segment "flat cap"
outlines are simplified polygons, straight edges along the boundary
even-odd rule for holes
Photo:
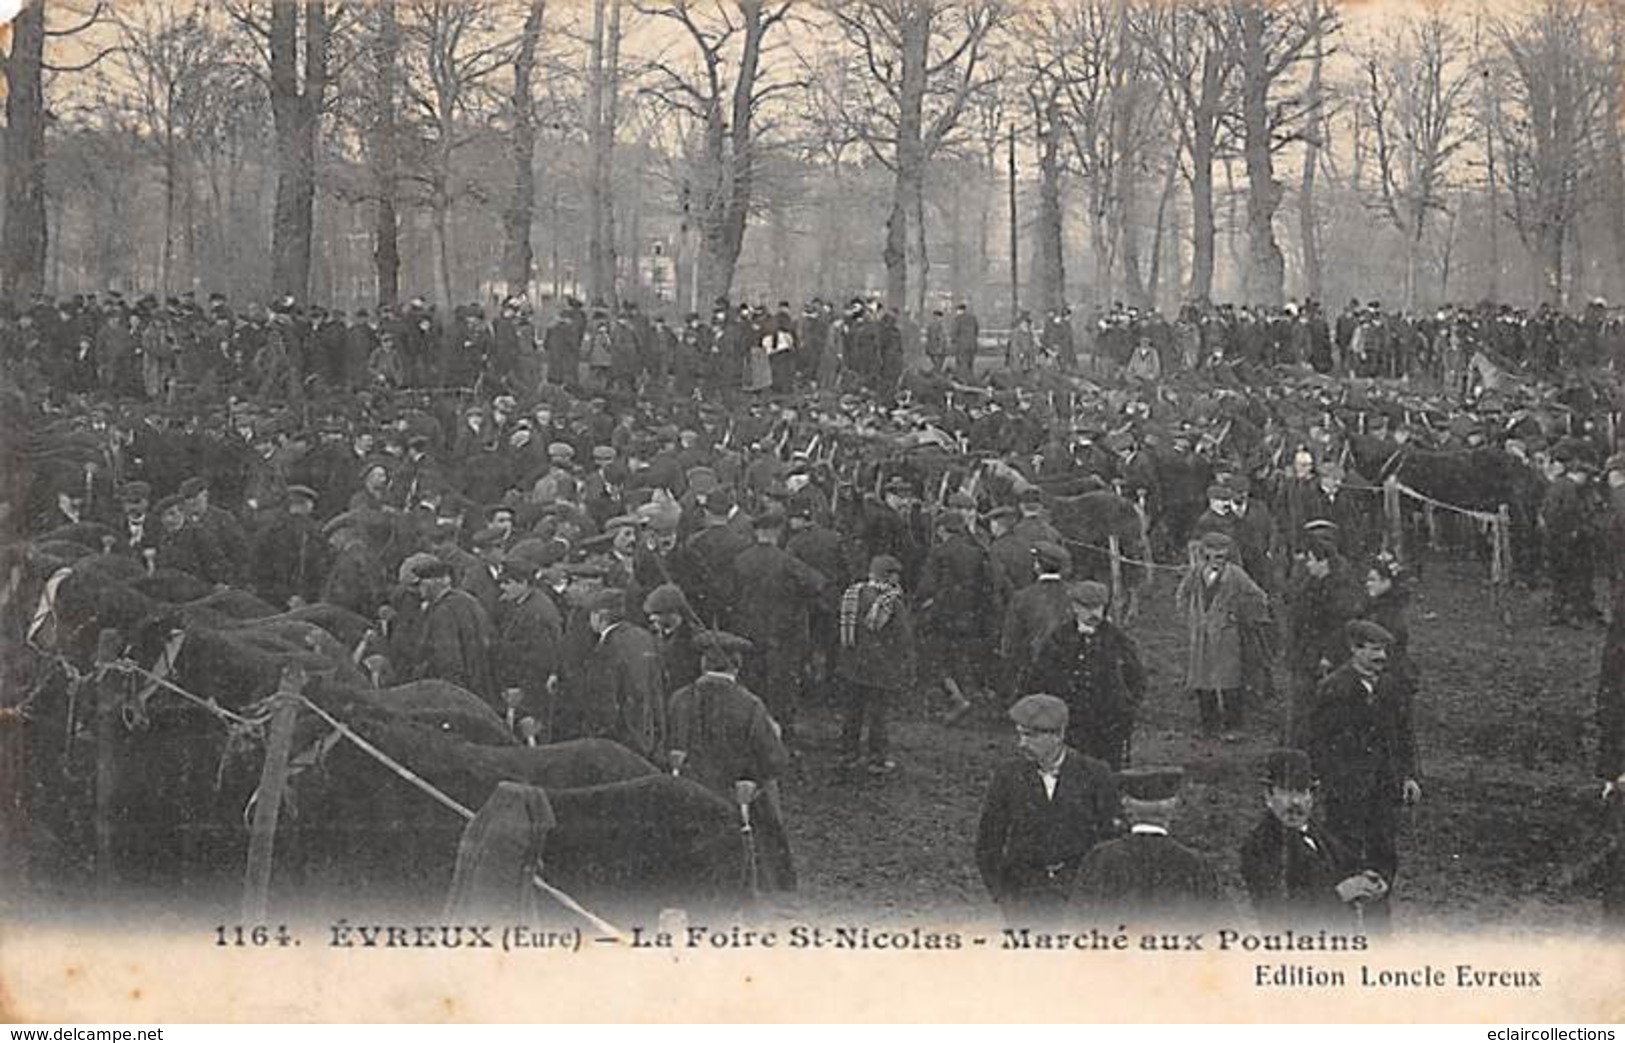
[[[1225,533],[1214,531],[1210,531],[1203,534],[1200,543],[1203,551],[1229,551],[1234,549],[1235,543],[1234,539]]]
[[[127,503],[150,499],[152,490],[149,483],[142,481],[130,481],[121,486],[119,495],[121,501]]]
[[[313,503],[319,498],[317,492],[309,486],[301,484],[294,484],[286,487],[286,495],[291,499],[302,499]]]
[[[1117,779],[1121,795],[1127,799],[1145,802],[1159,802],[1176,798],[1183,783],[1184,769],[1177,767],[1162,767],[1149,766],[1126,769],[1118,773]]]
[[[1063,571],[1070,567],[1071,557],[1066,549],[1055,543],[1048,541],[1040,541],[1031,546],[1031,553],[1041,567],[1049,571]]]
[[[1028,486],[1020,491],[1017,496],[1018,502],[1022,504],[1037,503],[1041,503],[1043,499],[1043,495],[1041,490],[1035,486]]]
[[[487,548],[500,546],[505,538],[505,534],[502,530],[492,527],[485,527],[473,534],[471,542],[475,548]]]
[[[534,574],[563,559],[568,547],[563,541],[532,537],[517,542],[510,549],[506,558],[506,565],[527,570]]]
[[[576,453],[574,447],[567,442],[556,441],[549,444],[547,448],[547,453],[550,459],[557,461],[571,461]]]
[[[645,597],[642,607],[644,613],[650,615],[665,613],[683,613],[688,603],[680,587],[672,583],[665,583],[656,587]]]
[[[1335,536],[1339,531],[1339,526],[1329,519],[1313,519],[1305,523],[1304,530],[1308,535],[1320,535]]]
[[[595,463],[606,464],[614,461],[617,455],[615,449],[609,446],[601,445],[595,446],[592,450],[592,458]]]
[[[420,575],[421,570],[429,565],[439,563],[439,559],[435,555],[424,552],[420,552],[407,556],[398,568],[397,581],[403,584],[415,581]]]
[[[593,592],[586,600],[584,607],[589,611],[606,611],[625,612],[625,593],[623,589],[610,587]]]
[[[1262,767],[1261,781],[1270,787],[1291,790],[1307,790],[1313,788],[1314,780],[1309,754],[1300,749],[1276,748],[1267,754]]]
[[[603,531],[607,534],[623,528],[639,529],[645,524],[645,520],[637,515],[620,515],[608,519],[603,526]]]
[[[896,576],[901,574],[902,567],[898,559],[890,555],[877,555],[871,560],[870,571],[871,575],[888,576]]]
[[[161,516],[173,509],[185,507],[185,498],[177,493],[165,497],[158,501],[154,508],[156,513]]]
[[[451,566],[437,557],[414,568],[414,574],[417,579],[426,579],[444,577],[449,577],[452,572]]]
[[[1376,623],[1365,619],[1356,619],[1348,622],[1345,626],[1345,635],[1350,646],[1373,645],[1387,646],[1393,643],[1394,637],[1388,630]]]
[[[185,498],[190,498],[208,490],[208,482],[200,476],[194,476],[186,479],[179,488],[179,494]]]
[[[1030,694],[1019,699],[1009,710],[1009,716],[1016,725],[1033,731],[1062,732],[1067,727],[1069,712],[1066,703],[1057,697],[1046,694]]]
[[[1087,607],[1104,607],[1109,604],[1110,598],[1109,588],[1103,583],[1092,580],[1084,580],[1070,585],[1069,592],[1072,602]]]
[[[702,653],[702,661],[726,660],[749,652],[754,646],[750,640],[731,633],[719,630],[704,630],[694,636],[694,645]]]
[[[1215,482],[1207,486],[1205,494],[1208,500],[1226,500],[1230,499],[1232,492],[1227,484]]]

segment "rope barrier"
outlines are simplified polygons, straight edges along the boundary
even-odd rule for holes
[[[191,702],[220,719],[239,727],[262,727],[269,719],[269,714],[255,718],[249,718],[220,706],[216,700],[203,698],[144,668],[125,657],[104,664],[104,670],[125,673],[132,673],[145,677],[152,685],[163,688]]]

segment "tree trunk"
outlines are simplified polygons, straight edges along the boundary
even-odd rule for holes
[[[1321,12],[1318,0],[1310,0],[1309,15],[1315,28],[1306,103],[1310,107],[1309,130],[1306,138],[1299,198],[1300,233],[1303,256],[1304,296],[1317,301],[1323,298],[1323,273],[1315,192],[1317,170],[1320,159],[1320,146],[1326,125],[1321,113],[1323,46],[1320,30]]]
[[[1274,178],[1269,105],[1269,63],[1271,59],[1265,37],[1265,13],[1260,0],[1252,0],[1240,10],[1241,38],[1243,145],[1248,184],[1246,225],[1248,242],[1244,297],[1251,303],[1277,307],[1284,303],[1284,257],[1275,237],[1273,221],[1282,200],[1282,187]]]
[[[531,236],[535,189],[534,154],[536,136],[532,87],[536,48],[545,16],[546,0],[531,0],[513,67],[513,88],[511,98],[513,125],[510,147],[513,166],[513,181],[508,205],[503,214],[504,241],[503,272],[509,294],[528,293],[532,275],[533,255]]]
[[[606,205],[604,177],[607,160],[605,138],[605,58],[606,0],[594,0],[593,25],[589,56],[589,75],[587,109],[587,121],[589,141],[589,169],[587,179],[588,259],[585,288],[594,306],[602,301],[609,288],[604,285],[605,254],[608,247],[604,240],[604,209]]]
[[[373,117],[371,147],[375,196],[373,257],[376,273],[378,303],[393,305],[398,301],[400,274],[399,223],[397,200],[398,180],[397,101],[399,34],[393,3],[379,3],[374,10],[378,20],[374,46],[377,108]]]
[[[1216,226],[1214,210],[1214,185],[1213,170],[1215,143],[1204,126],[1193,136],[1191,192],[1193,254],[1189,298],[1193,300],[1210,300],[1212,296],[1216,253]]]
[[[0,230],[0,294],[16,301],[43,291],[48,236],[45,203],[45,114],[42,75],[45,32],[44,0],[24,5],[14,20],[11,50],[3,65],[9,89],[6,101],[5,165],[6,169],[4,225]]]
[[[325,3],[300,4],[294,0],[273,0],[270,27],[270,95],[277,147],[275,205],[272,230],[272,292],[304,301],[309,295],[312,254],[316,151],[323,94],[325,90],[328,37]],[[299,14],[303,13],[305,22],[303,83],[299,74]]]
[[[1036,252],[1039,260],[1038,307],[1047,313],[1059,309],[1065,298],[1064,232],[1061,190],[1059,107],[1052,99],[1039,114],[1040,120],[1038,140],[1040,178]]]
[[[893,200],[886,227],[887,235],[883,255],[887,272],[887,304],[900,313],[908,306],[908,226],[911,216],[919,214],[923,195],[925,156],[923,137],[923,105],[927,81],[931,8],[929,4],[909,2],[901,22],[901,75]]]

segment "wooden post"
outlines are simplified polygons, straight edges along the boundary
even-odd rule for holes
[[[1496,537],[1500,570],[1499,582],[1504,589],[1509,589],[1514,577],[1513,568],[1513,555],[1510,534],[1510,511],[1508,505],[1502,504],[1498,506],[1496,526]],[[1510,598],[1500,597],[1501,616],[1503,624],[1510,628],[1512,624]]]
[[[1384,513],[1387,525],[1388,550],[1399,560],[1406,560],[1403,551],[1403,528],[1400,493],[1397,475],[1390,475],[1384,480],[1383,491]]]
[[[1123,580],[1123,563],[1120,548],[1120,542],[1117,534],[1110,534],[1108,538],[1110,559],[1111,603],[1112,619],[1119,624],[1126,623],[1125,608],[1125,596]]]
[[[96,684],[95,701],[95,863],[97,892],[101,902],[111,901],[119,881],[115,862],[114,798],[117,782],[115,755],[120,698],[118,675],[106,674]],[[98,665],[112,661],[117,657],[122,635],[115,629],[102,629],[98,636],[96,659]]]
[[[274,709],[251,830],[242,911],[242,923],[252,926],[265,921],[277,823],[286,787],[288,762],[301,693],[307,680],[302,666],[294,664],[284,668],[279,688],[272,699]]]

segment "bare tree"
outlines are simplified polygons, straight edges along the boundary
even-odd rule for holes
[[[895,177],[883,257],[887,270],[887,303],[900,311],[909,307],[910,224],[919,232],[911,246],[919,269],[915,309],[924,312],[927,262],[921,218],[927,165],[955,132],[971,98],[992,85],[983,68],[984,45],[1003,8],[996,0],[834,0],[830,8],[853,55],[863,104],[848,112],[858,136]]]
[[[531,281],[533,257],[531,231],[536,188],[534,168],[536,136],[535,105],[532,86],[538,46],[546,13],[546,0],[531,0],[513,61],[513,80],[510,102],[512,125],[510,136],[513,178],[508,204],[503,213],[504,236],[503,270],[509,294],[526,292]]]
[[[588,293],[596,300],[614,301],[617,295],[617,260],[613,182],[614,152],[620,103],[621,84],[622,0],[594,0],[587,91],[587,127],[589,162],[587,191],[588,217]]]
[[[1300,136],[1305,122],[1316,114],[1308,93],[1292,90],[1291,75],[1298,65],[1313,55],[1313,43],[1331,35],[1338,25],[1336,12],[1312,0],[1232,0],[1231,25],[1240,71],[1242,145],[1248,185],[1246,224],[1248,245],[1243,291],[1248,300],[1267,305],[1281,305],[1285,294],[1285,260],[1275,236],[1274,219],[1285,194],[1275,175],[1274,157],[1277,151]]]
[[[4,158],[5,172],[4,222],[0,229],[0,295],[22,297],[44,290],[47,253],[46,186],[46,136],[47,112],[44,76],[47,72],[76,73],[93,67],[112,51],[110,46],[67,64],[47,60],[46,41],[72,38],[100,23],[105,10],[99,1],[88,13],[58,0],[35,0],[22,6],[12,23],[11,50],[0,58],[0,75],[4,76],[6,121]],[[51,23],[51,13],[62,15],[63,24]]]
[[[1594,139],[1604,115],[1613,72],[1598,38],[1596,11],[1586,0],[1544,0],[1521,21],[1502,24],[1497,31],[1511,66],[1500,129],[1505,182],[1512,200],[1512,216],[1521,240],[1535,258],[1539,271],[1538,297],[1559,305],[1566,299],[1566,256],[1586,194],[1585,181],[1591,170]]]
[[[774,97],[805,86],[801,81],[763,75],[774,30],[784,24],[792,6],[782,0],[765,6],[760,0],[676,0],[668,4],[640,6],[641,12],[679,27],[674,44],[650,61],[649,82],[642,91],[664,111],[692,124],[697,145],[688,167],[688,210],[699,236],[698,283],[702,297],[726,296],[731,288],[766,148],[761,125],[764,106]]]
[[[1222,9],[1210,3],[1192,4],[1150,4],[1142,6],[1136,14],[1139,38],[1162,83],[1171,123],[1183,154],[1185,175],[1191,193],[1192,251],[1188,296],[1193,299],[1211,298],[1216,256],[1216,227],[1214,207],[1214,163],[1225,143],[1228,117],[1234,105],[1235,46]]]
[[[1464,111],[1474,79],[1472,67],[1456,61],[1464,45],[1444,10],[1437,6],[1418,17],[1407,18],[1378,42],[1365,62],[1366,107],[1375,141],[1376,178],[1381,210],[1405,239],[1405,306],[1413,309],[1418,303],[1418,275],[1422,248],[1430,217],[1446,209],[1449,164],[1470,139]]]
[[[454,301],[450,211],[463,197],[485,198],[484,183],[457,163],[459,153],[484,135],[482,120],[496,97],[489,81],[513,60],[513,40],[499,25],[494,5],[473,0],[415,0],[400,9],[406,71],[402,87],[411,105],[420,137],[421,160],[402,175],[419,183],[425,193],[430,222],[432,264],[437,307],[449,311]]]

